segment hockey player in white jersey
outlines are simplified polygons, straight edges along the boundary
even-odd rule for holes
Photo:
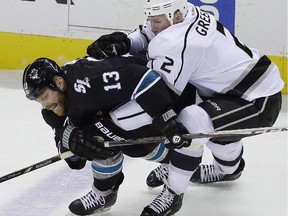
[[[143,28],[138,29],[127,36],[123,33],[118,32],[107,35],[101,37],[88,47],[87,53],[97,58],[112,55],[123,54],[127,52],[139,52],[147,49],[148,66],[161,73],[162,77],[173,91],[180,96],[187,84],[193,84],[197,89],[198,94],[202,97],[203,101],[197,105],[191,105],[181,111],[178,118],[191,133],[209,132],[225,130],[272,126],[276,120],[281,107],[281,91],[284,85],[277,67],[267,56],[261,54],[258,50],[250,48],[243,44],[210,14],[190,4],[185,0],[148,0],[144,10],[147,17]],[[167,168],[160,167],[150,173],[147,179],[150,183],[156,180],[158,185],[164,182],[164,188],[160,195],[142,211],[142,216],[155,215],[170,215],[169,212],[174,208],[173,198],[183,196],[190,178],[192,182],[205,183],[234,180],[240,177],[245,165],[243,156],[243,146],[241,140],[231,140],[227,142],[222,142],[218,140],[199,139],[194,141],[196,145],[192,149],[176,149],[173,158]],[[198,165],[195,159],[193,164],[185,164],[185,158],[201,158],[203,154],[203,144],[207,145],[212,152],[214,159],[212,165]],[[184,18],[182,22],[173,22],[174,12],[180,12]]]

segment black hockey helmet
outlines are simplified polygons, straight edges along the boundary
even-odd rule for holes
[[[23,74],[22,84],[27,98],[31,100],[34,100],[41,95],[41,94],[46,87],[53,89],[57,88],[54,82],[52,78],[56,75],[63,76],[64,74],[63,70],[52,60],[47,58],[38,58],[31,64],[26,67]]]

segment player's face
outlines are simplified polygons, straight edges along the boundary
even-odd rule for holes
[[[55,90],[48,88],[46,88],[43,92],[36,100],[36,101],[40,103],[44,109],[50,110],[54,112],[56,115],[60,116],[64,116],[65,113],[64,106],[65,97],[63,93],[59,90]]]
[[[148,20],[151,22],[151,26],[152,32],[156,35],[162,31],[170,26],[170,23],[166,16],[163,13],[162,15],[152,16],[148,16]]]
[[[173,20],[173,24],[175,24],[183,22],[184,18],[183,19],[183,15],[180,10],[177,10],[174,14]]]

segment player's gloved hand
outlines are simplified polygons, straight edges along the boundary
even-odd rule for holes
[[[79,156],[75,155],[74,155],[70,157],[65,159],[65,160],[70,168],[72,169],[79,170],[85,167],[86,163],[86,159],[80,158]],[[61,141],[59,141],[59,143],[57,145],[58,153],[61,154],[68,151],[70,150],[68,149],[63,146]]]
[[[70,125],[69,125],[64,128],[62,139],[62,144],[64,148],[67,148],[76,155],[82,158],[84,158],[91,161],[91,160],[96,159],[106,159],[117,154],[118,153],[116,149],[114,148],[105,148],[104,145],[104,140],[102,137],[93,135],[93,128],[86,128],[82,130],[74,126]]]
[[[128,53],[130,49],[131,44],[130,40],[125,33],[121,32],[113,32],[113,33],[105,35],[102,36],[95,41],[90,45],[87,48],[87,53],[88,55],[97,59],[102,59],[106,57],[109,57],[117,55],[122,55]]]
[[[170,143],[165,146],[168,148],[178,148],[187,147],[191,145],[192,139],[188,139],[182,136],[183,134],[187,134],[189,133],[187,129],[183,126],[183,124],[179,122],[176,118],[176,114],[172,108],[161,115],[160,116],[156,116],[153,120],[153,125],[159,128],[162,133],[166,136]]]
[[[62,154],[70,150],[68,149],[70,148],[66,148],[63,146],[61,141],[59,141],[56,145],[56,146],[58,150],[58,154]]]

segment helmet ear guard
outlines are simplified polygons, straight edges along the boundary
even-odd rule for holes
[[[171,25],[173,24],[174,13],[178,11],[179,11],[182,13],[183,17],[185,17],[188,11],[188,5],[187,0],[147,0],[147,1],[144,7],[144,13],[147,17],[150,16],[155,16],[165,14]]]
[[[53,89],[57,88],[52,78],[56,75],[60,76],[64,76],[64,72],[53,60],[46,58],[37,58],[33,63],[28,65],[25,69],[23,75],[22,83],[25,94],[28,99],[33,100],[37,99],[41,94],[45,88],[49,88]]]

